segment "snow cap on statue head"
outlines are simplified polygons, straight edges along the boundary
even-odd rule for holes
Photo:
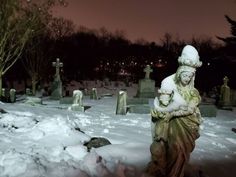
[[[200,58],[198,54],[198,52],[194,47],[190,45],[186,45],[183,49],[181,55],[178,59],[179,66],[176,72],[175,78],[175,82],[180,82],[180,77],[181,73],[185,72],[189,72],[193,73],[193,76],[189,84],[188,83],[188,87],[194,87],[194,83],[195,77],[196,68],[200,67],[202,64],[202,62],[198,59]]]
[[[178,59],[178,62],[180,66],[181,70],[189,71],[194,72],[197,70],[195,69],[199,67],[203,64],[202,63],[199,59],[200,58],[198,54],[198,52],[194,47],[190,45],[186,45],[183,49],[181,55]]]

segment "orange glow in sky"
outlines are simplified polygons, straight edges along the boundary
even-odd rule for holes
[[[67,0],[69,4],[66,8],[57,8],[55,11],[56,16],[61,16],[72,20],[77,26],[81,25],[91,29],[97,29],[104,27],[109,31],[113,32],[116,30],[121,30],[125,31],[126,37],[131,40],[134,41],[142,38],[148,41],[153,41],[158,42],[163,36],[167,32],[176,37],[187,40],[192,38],[193,36],[200,37],[208,36],[214,38],[217,36],[225,37],[230,35],[230,27],[224,16],[226,14],[234,20],[236,20],[236,0]]]

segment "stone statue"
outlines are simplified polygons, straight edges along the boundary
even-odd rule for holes
[[[201,122],[201,115],[198,106],[201,100],[200,95],[196,88],[194,87],[194,83],[196,68],[200,67],[202,63],[199,59],[198,51],[192,46],[188,45],[183,48],[181,56],[178,58],[179,66],[176,72],[166,78],[162,81],[160,91],[162,92],[166,92],[166,96],[164,98],[158,97],[162,105],[155,103],[157,100],[156,98],[154,102],[154,108],[151,112],[151,116],[155,123],[155,128],[153,142],[150,147],[151,157],[151,161],[148,165],[146,172],[151,176],[166,177],[184,177],[184,168],[188,161],[191,153],[195,146],[195,141],[199,136],[199,126]],[[165,93],[161,93],[162,96]]]

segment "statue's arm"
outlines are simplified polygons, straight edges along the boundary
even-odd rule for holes
[[[197,112],[197,108],[201,100],[199,92],[195,89],[190,92],[190,97],[191,95],[190,101],[186,107],[181,107],[177,110],[172,111],[167,113],[165,117],[170,120],[171,118],[176,117],[183,117],[191,115]]]

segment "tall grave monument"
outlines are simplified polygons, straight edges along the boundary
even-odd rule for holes
[[[138,90],[136,96],[136,97],[128,99],[127,100],[127,104],[128,112],[133,113],[143,114],[147,114],[151,112],[150,111],[149,99],[155,97],[155,81],[150,79],[150,74],[153,70],[151,69],[150,65],[147,65],[144,69],[145,74],[145,78],[140,80],[138,86]]]
[[[53,61],[52,66],[56,68],[56,72],[54,78],[54,80],[52,84],[52,90],[51,99],[59,100],[62,96],[62,83],[60,77],[60,68],[63,67],[63,63],[59,61],[61,60],[58,58],[57,57],[56,62],[54,62]]]
[[[228,82],[229,80],[227,76],[226,75],[223,79],[223,84],[220,89],[220,94],[219,107],[223,109],[227,109],[232,110],[231,100],[230,95],[231,97],[230,91],[230,87],[228,86]]]
[[[153,72],[153,71],[150,66],[151,65],[147,65],[145,69],[144,70],[145,74],[145,78],[140,80],[138,86],[138,88],[137,97],[142,98],[154,98],[155,96],[155,81],[150,79],[150,73]]]

